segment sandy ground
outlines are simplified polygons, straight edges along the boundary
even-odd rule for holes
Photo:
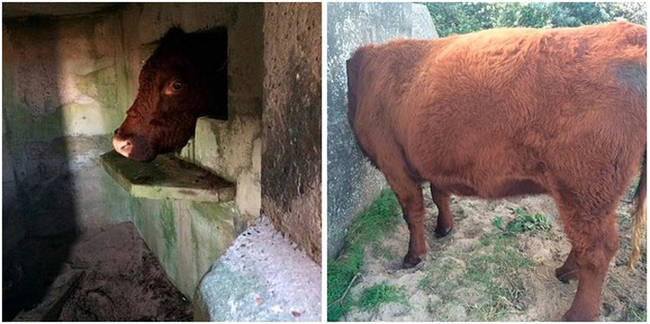
[[[547,196],[539,196],[489,201],[478,199],[452,197],[451,208],[456,227],[450,237],[437,240],[433,234],[437,210],[430,197],[429,191],[424,189],[427,207],[426,231],[428,236],[429,252],[426,259],[414,269],[400,269],[401,261],[407,251],[408,233],[405,223],[401,223],[393,234],[388,235],[379,247],[366,247],[364,265],[356,284],[348,293],[356,301],[367,288],[383,283],[398,287],[401,293],[401,301],[381,304],[373,309],[365,310],[355,306],[340,320],[355,321],[468,321],[491,320],[516,321],[558,321],[570,306],[577,287],[576,280],[567,285],[554,278],[554,269],[562,264],[570,248],[561,226],[557,210],[552,199]],[[632,204],[622,202],[618,212],[621,247],[611,265],[602,296],[601,321],[619,321],[631,317],[631,312],[646,312],[646,267],[640,263],[636,270],[629,271],[626,265],[631,249]],[[507,249],[514,257],[505,260],[527,259],[530,263],[529,267],[506,266],[497,269],[498,274],[483,282],[472,279],[470,268],[480,260],[485,260],[486,273],[498,265],[489,263],[495,252],[494,236],[503,234],[491,223],[495,217],[502,216],[505,224],[515,218],[512,211],[517,208],[523,208],[531,214],[540,213],[548,217],[553,225],[550,231],[527,232],[516,235],[509,243]],[[501,288],[500,293],[494,294],[494,287]]]
[[[17,316],[16,320],[39,320],[43,317],[50,320],[75,321],[192,321],[192,310],[190,302],[176,289],[168,279],[152,253],[141,239],[132,223],[122,223],[100,230],[85,233],[74,242],[58,276],[51,285],[41,304],[30,311],[25,311]],[[57,293],[57,286],[70,287],[67,294]],[[48,304],[57,305],[49,308]],[[44,315],[44,308],[48,314]],[[74,280],[77,284],[71,285]]]

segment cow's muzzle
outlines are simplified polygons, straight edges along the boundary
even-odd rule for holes
[[[146,162],[153,160],[156,156],[156,154],[148,144],[146,138],[136,135],[127,134],[123,132],[118,128],[115,132],[112,142],[113,144],[113,149],[121,155],[129,159],[137,161]]]
[[[117,137],[119,136],[114,136],[113,139],[113,146],[116,152],[125,157],[128,158],[130,157],[133,147],[133,142],[129,139],[124,139]]]

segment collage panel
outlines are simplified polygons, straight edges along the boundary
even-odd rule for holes
[[[3,321],[317,321],[321,320],[321,3],[3,3]]]
[[[647,288],[645,208],[646,184],[646,3],[327,3],[327,133],[327,234],[327,321],[393,322],[398,321],[646,321]]]
[[[3,321],[432,322],[647,321],[646,155],[647,151],[647,2],[408,2],[404,1],[220,2],[23,2],[2,3],[2,71]]]

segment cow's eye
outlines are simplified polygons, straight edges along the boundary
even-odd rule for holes
[[[177,81],[172,84],[172,89],[173,87],[174,91],[178,92],[179,91],[183,88],[183,84],[180,82]]]

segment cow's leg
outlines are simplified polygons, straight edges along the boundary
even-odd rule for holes
[[[577,279],[578,270],[575,255],[575,251],[572,249],[563,265],[555,270],[555,274],[556,278],[565,283],[569,283],[570,279],[571,280]]]
[[[450,197],[449,193],[441,191],[435,188],[433,184],[431,184],[430,187],[432,198],[438,209],[437,225],[435,231],[436,237],[441,238],[446,236],[452,231],[453,227],[453,219],[449,207]]]
[[[612,203],[606,206],[590,200],[586,205],[584,200],[573,195],[574,200],[581,201],[582,209],[574,204],[560,203],[560,211],[566,232],[572,244],[572,251],[573,255],[568,258],[570,269],[573,260],[577,269],[578,289],[571,307],[563,317],[564,320],[572,320],[587,321],[598,320],[600,309],[600,299],[602,286],[606,276],[610,262],[618,247],[618,238],[616,228],[616,219]]]
[[[391,158],[385,160],[379,159],[378,165],[396,196],[402,208],[404,218],[407,223],[410,234],[408,254],[404,258],[403,267],[410,268],[421,262],[423,256],[426,252],[426,244],[424,232],[424,216],[425,214],[422,190],[419,184],[413,177],[401,155],[393,154],[385,154]],[[397,148],[393,152],[402,153]]]
[[[410,178],[395,179],[391,180],[387,175],[387,180],[397,197],[403,211],[404,218],[407,223],[410,234],[409,243],[409,248],[403,262],[404,269],[413,267],[422,261],[422,257],[426,252],[426,244],[424,232],[424,219],[425,213],[422,192],[419,185]]]

